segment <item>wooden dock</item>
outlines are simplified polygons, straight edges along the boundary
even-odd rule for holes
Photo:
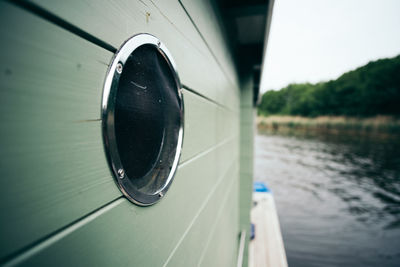
[[[277,213],[272,193],[265,187],[265,190],[257,191],[253,192],[253,201],[254,205],[251,211],[251,221],[254,225],[254,237],[249,244],[249,267],[284,267],[288,266],[282,237]]]

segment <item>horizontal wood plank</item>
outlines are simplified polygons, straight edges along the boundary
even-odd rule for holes
[[[174,182],[162,201],[150,207],[139,207],[122,198],[111,204],[110,208],[105,207],[90,216],[82,223],[78,223],[51,238],[42,244],[9,262],[10,265],[16,264],[22,266],[162,266],[176,247],[180,244],[180,240],[198,219],[205,207],[212,204],[210,201],[217,192],[221,192],[233,180],[238,181],[237,171],[231,172],[233,164],[237,164],[237,155],[232,158],[232,142],[228,142],[180,166]],[[231,160],[222,165],[218,155],[222,155]],[[202,225],[202,232],[208,232],[208,225]],[[215,170],[221,167],[225,168],[219,172]],[[230,246],[237,246],[233,242]]]
[[[237,113],[220,106],[186,90],[183,90],[185,110],[185,127],[183,149],[182,151],[181,162],[183,162],[225,140],[239,135],[239,130],[238,125],[239,121]]]
[[[0,82],[0,119],[2,123],[0,135],[0,191],[0,211],[8,215],[1,220],[0,259],[9,254],[54,231],[119,196],[120,192],[114,185],[104,154],[101,135],[100,106],[103,83],[107,68],[107,64],[112,54],[21,9],[1,1],[0,6],[0,32],[2,39],[0,54],[0,64],[2,78]]]
[[[113,2],[92,0],[82,1],[68,1],[34,0],[36,4],[86,32],[118,48],[122,45],[125,40],[138,33],[149,33],[158,37],[169,49],[177,64],[182,83],[194,90],[232,109],[237,110],[239,93],[237,84],[231,82],[215,60],[178,1],[174,0],[155,1],[147,0],[136,1],[126,0]]]
[[[231,51],[226,34],[223,30],[222,20],[217,7],[217,2],[210,0],[195,1],[189,0],[179,0],[182,4],[196,25],[209,47],[213,53],[224,72],[233,84],[238,84],[237,75]]]
[[[184,132],[183,148],[181,158],[181,163],[189,159],[193,156],[206,150],[217,144],[218,140],[216,135],[217,121],[217,114],[218,106],[211,102],[186,90],[183,89],[185,118],[184,127],[185,131]]]
[[[104,154],[101,133],[100,106],[103,83],[112,53],[12,4],[0,2],[0,33],[2,37],[2,49],[0,53],[0,66],[2,73],[0,96],[0,117],[2,124],[0,135],[0,192],[0,210],[8,217],[0,222],[0,260],[17,253],[39,247],[35,243],[43,244],[49,241],[48,237],[71,224],[77,227],[76,221],[122,195],[115,185]],[[205,65],[200,73],[207,69],[206,76],[192,73],[192,65],[190,49],[196,49],[195,57],[204,58],[204,65],[213,58],[204,55],[201,47],[193,48],[193,41],[197,33],[191,31],[193,39],[180,32],[151,1],[150,8],[124,10],[122,6],[112,6],[129,20],[135,30],[146,29],[147,21],[131,15],[128,11],[143,15],[143,10],[151,10],[155,24],[149,27],[167,36],[163,31],[179,37],[183,44],[177,47],[171,38],[176,55],[180,49],[185,49],[186,59],[180,59],[189,66],[188,73],[196,78],[193,83],[199,88],[205,88],[213,98],[223,104],[219,105],[184,89],[185,107],[185,134],[181,160],[183,168],[178,168],[177,180],[186,181],[175,187],[175,181],[163,201],[147,210],[120,200],[121,211],[113,215],[119,216],[122,212],[141,214],[136,224],[139,229],[147,225],[152,229],[163,229],[157,218],[157,212],[164,216],[169,217],[158,205],[169,211],[177,206],[174,221],[183,214],[191,218],[187,210],[192,207],[194,212],[198,210],[217,179],[224,175],[232,162],[238,158],[238,98],[226,90],[233,90],[222,73]],[[89,2],[75,2],[73,11],[68,11],[79,17],[85,14],[91,28],[100,16],[89,14]],[[116,225],[142,236],[142,242],[151,242],[158,237],[147,230],[142,233],[131,226],[132,214]],[[55,249],[60,258],[65,258],[77,248],[59,247],[56,243],[49,251]],[[166,256],[169,251],[163,240],[152,245],[154,250],[165,249],[161,254]],[[109,226],[93,227],[103,235],[115,222],[108,216]],[[89,236],[88,244],[98,246],[91,242],[101,242],[101,237]],[[196,195],[190,205],[184,205],[183,197],[187,198],[192,194]],[[182,229],[168,221],[167,228],[174,229],[176,235]],[[107,3],[91,2],[102,10],[109,7]],[[129,36],[131,30],[119,32],[120,40]],[[39,257],[41,262],[58,259],[49,254],[44,258]],[[116,247],[121,240],[107,236]],[[86,237],[75,236],[74,246]],[[84,10],[74,7],[82,3],[87,6]],[[175,237],[169,235],[164,239],[173,242]],[[170,7],[163,7],[163,12],[172,12]],[[142,257],[152,257],[147,251]],[[107,35],[114,31],[107,27]],[[139,242],[126,248],[139,246]],[[179,227],[189,222],[185,219]],[[186,16],[180,10],[178,16]],[[207,76],[211,69],[213,75]],[[160,262],[166,259],[160,256]]]
[[[236,266],[237,261],[239,237],[238,216],[238,189],[237,184],[233,184],[232,190],[228,196],[225,204],[221,203],[223,206],[221,215],[217,217],[212,228],[207,245],[203,249],[202,256],[196,266],[212,267],[225,266]]]
[[[216,234],[216,229],[218,226],[222,217],[231,217],[230,214],[238,214],[237,196],[238,174],[238,165],[236,161],[231,167],[226,175],[232,178],[226,181],[218,188],[208,203],[199,216],[199,217],[185,236],[185,237],[164,265],[169,266],[200,266],[205,259],[207,249]],[[232,220],[223,225],[224,231],[233,232],[234,237],[238,227],[238,220],[232,217]],[[225,247],[229,247],[234,251],[236,248],[236,242],[226,242]],[[231,255],[218,255],[218,259],[226,256],[231,257]],[[229,264],[225,266],[234,266]]]

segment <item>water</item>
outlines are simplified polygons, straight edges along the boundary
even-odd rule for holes
[[[275,198],[288,260],[289,266],[400,266],[400,138],[390,137],[380,137],[332,135],[299,136],[281,135],[257,135],[255,142],[256,157],[255,162],[255,179],[265,181],[272,190]]]

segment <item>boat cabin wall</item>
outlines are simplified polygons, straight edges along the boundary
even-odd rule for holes
[[[0,32],[2,37],[0,59],[2,74],[0,96],[1,129],[0,134],[0,206],[2,213],[0,232],[0,263],[8,265],[31,266],[235,266],[237,258],[239,234],[243,225],[239,219],[248,215],[247,204],[240,203],[242,190],[251,190],[241,177],[251,178],[247,172],[245,176],[240,174],[243,162],[250,165],[250,153],[241,141],[249,139],[251,132],[241,133],[240,127],[251,122],[243,119],[244,106],[240,104],[243,95],[228,47],[218,20],[218,14],[208,1],[169,0],[71,1],[33,0],[33,1],[0,1]],[[183,90],[184,106],[184,135],[182,152],[176,174],[169,190],[157,204],[141,208],[127,200],[116,186],[106,158],[102,136],[101,104],[105,77],[115,52],[129,37],[140,33],[148,33],[157,37],[169,50],[176,63]],[[247,151],[244,158],[240,156],[241,151]]]

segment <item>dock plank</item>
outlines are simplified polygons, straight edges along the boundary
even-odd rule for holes
[[[251,209],[251,221],[255,226],[255,237],[249,244],[249,267],[288,267],[280,228],[279,221],[273,197],[271,193],[262,192],[262,193],[255,192],[253,195],[253,201],[258,204]]]

